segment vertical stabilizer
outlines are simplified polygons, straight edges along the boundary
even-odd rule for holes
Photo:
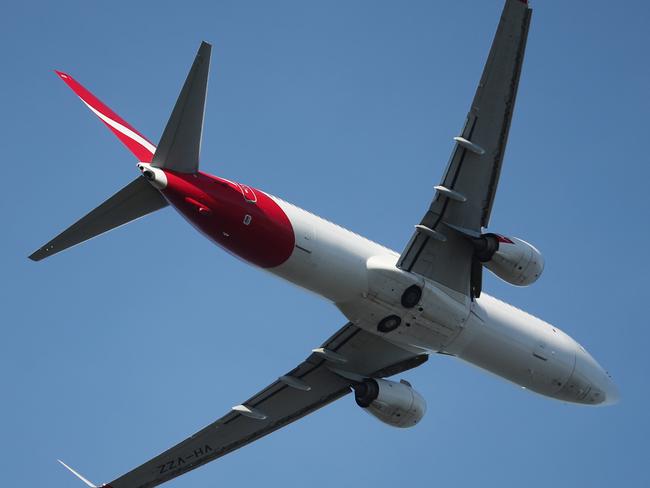
[[[172,170],[184,173],[194,173],[198,171],[199,159],[204,113],[211,49],[211,45],[206,42],[202,42],[192,66],[158,145],[152,161],[153,166]]]

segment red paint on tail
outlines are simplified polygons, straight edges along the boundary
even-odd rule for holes
[[[165,170],[167,178],[167,187],[162,191],[167,200],[199,230],[220,246],[249,262],[264,268],[276,267],[285,262],[294,250],[295,240],[293,228],[288,217],[275,201],[263,192],[204,173],[191,174],[181,173]],[[256,196],[253,202],[252,195]]]
[[[113,111],[82,85],[71,76],[60,71],[54,71],[74,92],[102,121],[116,136],[136,157],[139,161],[146,162],[151,162],[156,149],[154,145],[133,127]]]

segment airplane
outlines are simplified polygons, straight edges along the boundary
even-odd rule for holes
[[[464,125],[455,142],[448,164],[429,206],[401,254],[380,245],[261,190],[198,170],[211,49],[207,42],[202,42],[157,147],[68,74],[55,72],[136,157],[140,176],[30,256],[35,262],[170,205],[212,242],[243,260],[326,298],[342,312],[348,322],[297,366],[205,428],[129,472],[102,486],[109,488],[143,488],[156,486],[238,449],[352,392],[358,406],[384,423],[397,428],[413,427],[426,413],[426,400],[405,380],[387,379],[424,364],[432,353],[455,356],[536,393],[565,402],[589,405],[610,405],[618,402],[618,389],[609,375],[577,341],[555,326],[482,292],[482,275],[484,268],[515,287],[532,285],[545,268],[542,253],[524,240],[486,231],[500,175],[521,72],[532,11],[526,0],[506,0],[485,67]],[[91,488],[97,486],[61,461],[64,466]]]

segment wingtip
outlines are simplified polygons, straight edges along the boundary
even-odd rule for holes
[[[206,41],[202,41],[197,53],[197,57],[200,57],[209,60],[211,55],[212,45]]]
[[[41,260],[48,256],[49,256],[49,251],[52,250],[47,248],[43,247],[35,251],[27,257],[29,259],[36,262]]]
[[[91,482],[61,460],[57,459],[58,462],[78,478],[83,482],[90,488],[99,488],[99,487]]]

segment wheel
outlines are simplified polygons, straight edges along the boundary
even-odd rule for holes
[[[401,323],[401,318],[396,315],[389,315],[381,320],[378,324],[377,328],[380,332],[387,333],[392,331],[396,329]]]
[[[403,307],[408,308],[413,308],[420,300],[422,296],[422,289],[417,285],[412,285],[405,290],[402,295],[401,299],[401,303]]]

